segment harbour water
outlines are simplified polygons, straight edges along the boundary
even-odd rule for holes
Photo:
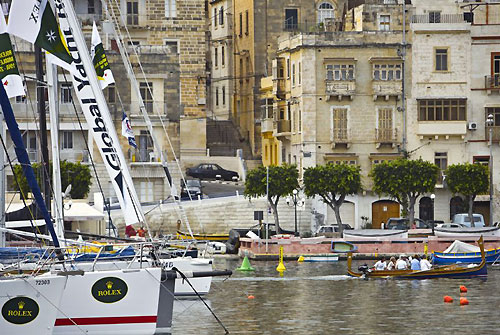
[[[287,270],[281,278],[276,270],[277,262],[253,262],[256,272],[242,273],[237,271],[227,280],[215,278],[210,294],[206,298],[207,302],[231,334],[425,334],[500,334],[500,320],[498,310],[500,303],[500,267],[488,266],[488,278],[416,280],[398,280],[390,279],[372,280],[356,279],[346,276],[346,261],[333,263],[307,263],[285,262]],[[225,333],[207,308],[198,300],[181,299],[175,302],[172,335],[212,335]],[[234,260],[216,259],[215,268],[220,269],[236,269],[241,261]],[[469,289],[465,295],[471,304],[464,306],[459,306],[459,285],[464,285]],[[444,304],[443,298],[446,294],[454,297],[454,304]],[[355,268],[363,262],[354,262]],[[248,299],[248,295],[253,295],[255,299]]]

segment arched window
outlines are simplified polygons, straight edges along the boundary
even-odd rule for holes
[[[458,196],[454,196],[450,201],[450,219],[453,219],[453,217],[455,214],[462,213],[466,212],[466,207],[464,202],[462,198]]]
[[[419,202],[419,218],[425,221],[428,220],[433,220],[434,218],[434,208],[432,200],[430,197],[422,197]]]
[[[333,5],[327,2],[322,2],[318,7],[318,23],[323,23],[328,19],[333,19],[334,17],[334,9]]]

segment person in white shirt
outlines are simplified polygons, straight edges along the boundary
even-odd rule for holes
[[[396,270],[406,270],[408,268],[407,265],[406,261],[403,258],[403,256],[400,256],[398,260],[396,262]]]
[[[396,265],[396,261],[395,257],[391,257],[389,262],[387,266],[387,270],[394,270]]]
[[[430,270],[432,266],[428,259],[424,256],[420,261],[420,264],[421,270]]]
[[[379,261],[375,263],[374,268],[379,271],[382,270],[386,270],[387,266],[385,259],[385,257],[382,257]]]

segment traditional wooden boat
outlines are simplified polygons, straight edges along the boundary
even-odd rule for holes
[[[332,241],[331,244],[331,251],[335,253],[339,253],[356,252],[358,248],[352,243],[345,241]]]
[[[433,251],[433,263],[440,265],[446,264],[465,263],[476,263],[476,264],[481,262],[481,257],[480,248],[460,241],[456,240],[445,250],[442,252]],[[500,260],[500,248],[496,248],[494,249],[490,249],[485,251],[486,263],[493,263]]]
[[[348,275],[355,277],[374,278],[384,278],[407,279],[422,279],[445,278],[459,278],[479,276],[486,276],[487,274],[486,259],[485,258],[483,238],[481,237],[478,242],[481,252],[481,263],[476,266],[471,265],[467,266],[461,266],[456,264],[439,267],[428,270],[371,270],[366,266],[361,266],[359,269],[360,272],[356,272],[351,269],[352,261],[352,253],[348,253]]]
[[[177,233],[176,238],[181,239],[192,240],[193,238],[196,240],[211,241],[215,241],[224,242],[228,240],[229,236],[228,234],[193,234],[192,237],[189,233],[185,233],[177,229]]]

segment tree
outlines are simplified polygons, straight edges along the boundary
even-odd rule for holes
[[[298,171],[296,166],[287,164],[280,166],[269,166],[269,192],[267,198],[269,204],[273,211],[277,234],[280,232],[278,212],[277,206],[280,198],[291,194],[293,190],[299,188],[298,179]],[[266,175],[267,169],[266,167],[259,167],[259,168],[249,171],[245,183],[245,196],[251,198],[255,198],[267,195],[267,179]]]
[[[360,171],[360,166],[344,164],[327,164],[328,165],[307,168],[304,173],[304,186],[305,194],[309,197],[319,195],[326,204],[331,207],[335,214],[337,222],[339,226],[339,231],[341,238],[343,235],[343,228],[340,213],[340,207],[343,203],[346,196],[358,193],[362,190]]]
[[[451,165],[445,170],[446,180],[448,187],[453,194],[460,194],[464,196],[466,203],[468,203],[468,213],[471,224],[471,226],[475,226],[473,218],[473,204],[477,195],[487,193],[490,186],[489,183],[489,171],[487,166],[479,164],[463,163],[465,164],[457,164]]]
[[[77,199],[82,199],[87,197],[91,184],[91,175],[89,167],[78,162],[76,163],[69,162],[64,160],[60,162],[61,174],[62,190],[65,190],[68,185],[71,184],[72,188],[70,193],[72,198]],[[14,165],[14,173],[18,181],[21,188],[21,196],[26,195],[30,190],[20,165]],[[40,171],[40,163],[33,163],[32,166],[35,171]],[[52,163],[50,163],[49,172],[51,179],[52,177]],[[41,181],[40,172],[36,176],[39,185]],[[15,185],[16,189],[17,185]]]
[[[369,175],[374,181],[373,191],[379,195],[386,194],[394,200],[398,202],[403,208],[403,215],[408,218],[411,226],[414,221],[414,208],[417,198],[423,194],[433,192],[438,175],[439,169],[436,165],[421,159],[416,160],[400,159],[384,162],[373,167]]]

